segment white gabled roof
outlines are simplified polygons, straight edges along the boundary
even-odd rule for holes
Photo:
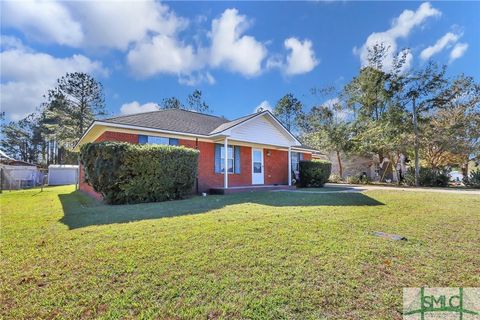
[[[302,144],[298,140],[271,112],[267,110],[259,113],[249,115],[221,125],[213,131],[212,131],[211,135],[226,135],[236,139],[235,134],[239,132],[241,127],[248,127],[248,129],[254,131],[257,127],[261,132],[262,127],[260,123],[255,124],[256,121],[259,122],[258,119],[262,117],[268,119],[280,134],[288,138],[292,143],[288,144],[291,145],[299,146]],[[251,134],[246,133],[241,136],[244,138],[252,138],[244,141],[255,142],[259,142],[257,140],[263,136],[251,131]],[[276,145],[274,143],[267,143],[266,141],[263,143]],[[263,126],[264,131],[267,127]],[[273,138],[271,134],[269,138]]]

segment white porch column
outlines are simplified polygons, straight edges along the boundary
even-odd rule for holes
[[[291,186],[291,179],[292,181],[291,173],[292,169],[291,171],[291,147],[289,147],[288,150],[288,186]]]
[[[224,139],[224,188],[227,189],[228,187],[228,139],[226,136]]]

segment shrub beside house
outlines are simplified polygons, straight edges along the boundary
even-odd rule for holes
[[[118,204],[162,201],[180,199],[191,193],[197,176],[198,158],[199,152],[193,149],[182,147],[158,145],[138,145],[126,143],[110,142],[102,142],[98,143],[87,143],[81,147],[80,157],[85,173],[85,181],[91,185],[96,192],[100,193],[105,201],[110,204]]]
[[[332,164],[328,161],[322,160],[315,160],[311,161],[300,161],[300,178],[299,185],[302,187],[322,187],[328,180],[330,176]]]

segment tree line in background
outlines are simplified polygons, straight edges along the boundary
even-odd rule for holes
[[[353,155],[370,157],[375,156],[381,160],[387,158],[395,171],[401,154],[413,159],[415,184],[419,185],[420,167],[422,166],[436,171],[453,167],[460,168],[464,176],[468,175],[468,162],[480,160],[480,85],[471,77],[461,74],[452,78],[446,77],[446,66],[438,66],[435,62],[430,62],[418,69],[405,69],[406,55],[400,55],[388,67],[384,64],[389,48],[379,44],[369,50],[368,65],[360,69],[358,74],[341,89],[333,88],[312,89],[312,94],[322,97],[335,96],[326,103],[315,106],[306,111],[302,103],[289,93],[280,99],[272,111],[286,127],[296,133],[302,142],[317,149],[334,154],[338,165],[340,178],[344,179],[343,166],[343,157]]]
[[[78,154],[72,151],[76,143],[81,137],[93,120],[107,116],[102,84],[88,74],[82,73],[69,73],[57,80],[56,86],[47,93],[37,111],[20,120],[2,124],[2,136],[1,147],[3,151],[19,160],[42,165],[57,164],[76,164],[78,160]],[[158,109],[180,108],[200,112],[211,112],[209,105],[204,101],[200,90],[194,90],[187,98],[186,105],[174,97],[164,99]],[[2,121],[6,114],[1,113]]]
[[[459,167],[466,176],[470,160],[478,161],[480,157],[480,85],[471,77],[461,74],[455,77],[446,77],[446,67],[430,62],[417,69],[406,68],[406,52],[393,59],[387,66],[389,48],[382,45],[377,45],[369,50],[368,65],[361,68],[356,76],[342,88],[312,88],[312,95],[324,99],[332,97],[327,103],[316,105],[308,109],[293,94],[287,94],[278,101],[273,110],[278,119],[304,143],[317,149],[334,154],[339,170],[340,178],[344,178],[343,165],[344,158],[349,155],[374,156],[381,160],[388,159],[395,169],[401,153],[414,160],[416,185],[418,181],[421,165],[438,171],[446,167]],[[44,164],[61,163],[77,163],[77,155],[70,151],[93,120],[106,115],[103,87],[97,80],[85,73],[68,73],[57,81],[57,86],[49,91],[38,111],[19,121],[2,124],[2,148],[6,153],[28,162]],[[195,90],[187,98],[185,103],[175,97],[162,99],[159,109],[186,109],[201,112],[211,112],[209,105],[204,101],[201,91]]]

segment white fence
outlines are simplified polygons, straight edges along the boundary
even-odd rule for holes
[[[1,190],[12,190],[30,188],[42,185],[45,179],[45,174],[40,171],[34,166],[22,166],[0,165],[0,170]]]

